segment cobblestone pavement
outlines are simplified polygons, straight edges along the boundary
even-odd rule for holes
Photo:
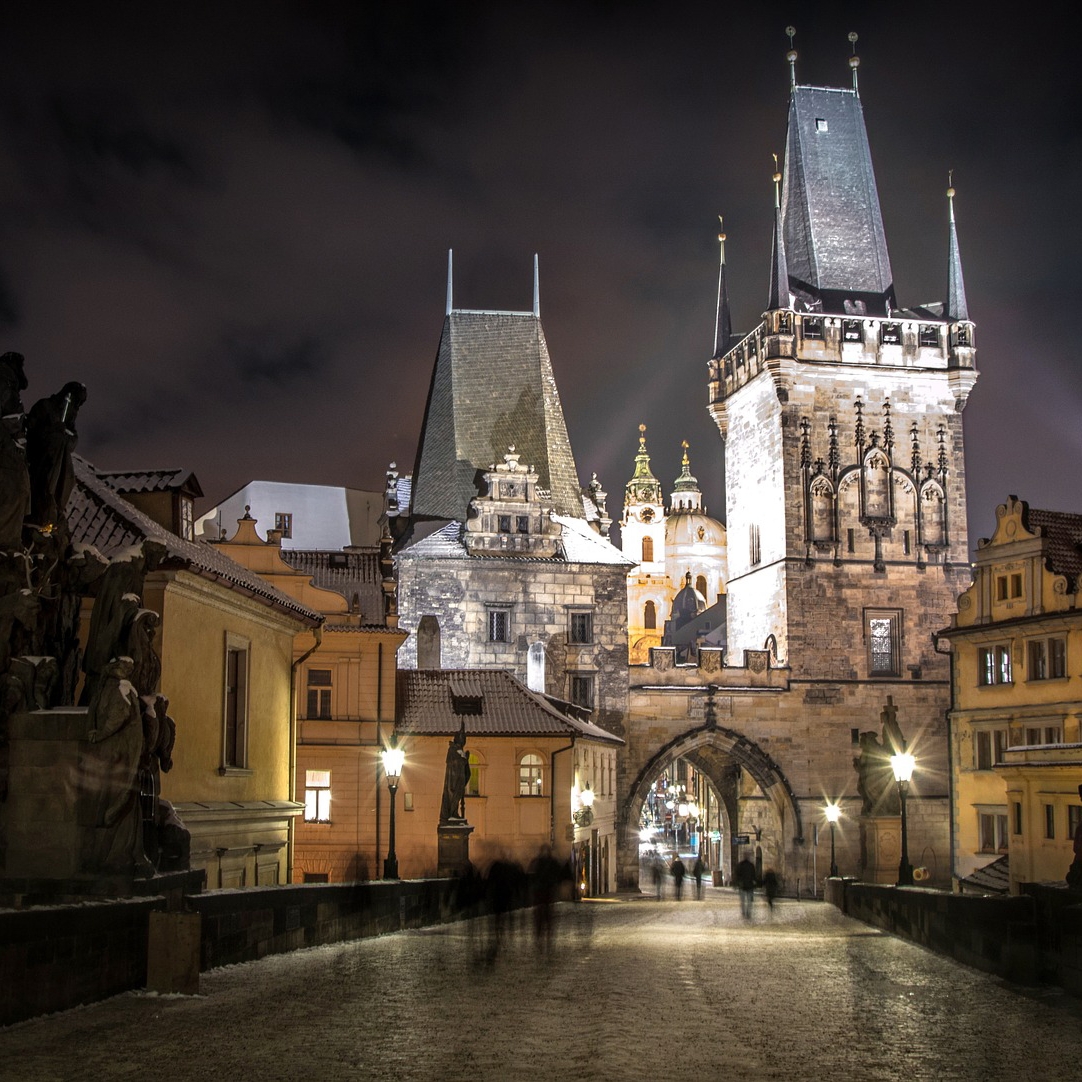
[[[89,1079],[188,1080],[431,1080],[586,1079],[865,1080],[1078,1078],[1082,1054],[1082,1002],[1049,989],[1022,990],[852,921],[824,903],[781,900],[771,918],[760,900],[753,923],[742,922],[735,894],[709,889],[704,901],[631,899],[562,905],[552,953],[538,952],[527,919],[507,935],[490,964],[486,928],[474,921],[281,955],[203,974],[199,997],[132,994],[0,1030],[0,1079],[27,1082]]]

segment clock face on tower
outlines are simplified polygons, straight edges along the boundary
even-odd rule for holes
[[[648,523],[652,521],[654,517],[654,511],[650,508],[646,508],[641,512],[640,519],[643,523]]]

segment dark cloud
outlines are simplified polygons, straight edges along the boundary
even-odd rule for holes
[[[90,388],[80,419],[82,450],[105,467],[190,466],[214,499],[254,477],[380,487],[386,462],[412,463],[443,312],[447,248],[455,248],[455,301],[463,307],[530,308],[533,253],[540,254],[542,315],[579,468],[599,475],[617,512],[644,421],[657,474],[667,488],[678,472],[682,438],[713,510],[721,512],[720,440],[706,410],[706,365],[714,340],[717,214],[724,214],[734,330],[751,331],[767,299],[774,153],[784,149],[788,79],[784,26],[796,23],[800,81],[846,86],[849,30],[859,31],[860,83],[900,302],[940,300],[946,291],[946,175],[953,168],[969,305],[978,327],[980,378],[965,415],[973,533],[989,532],[995,507],[1011,491],[1039,505],[1072,509],[1081,439],[1082,390],[1069,317],[1078,231],[1065,209],[1081,183],[1079,96],[1066,34],[1040,44],[1039,73],[1030,54],[1031,27],[966,3],[881,10],[866,4],[820,5],[803,16],[782,5],[614,3],[236,3],[226,4],[8,5],[0,16],[0,325],[27,360],[31,400],[76,377]],[[299,446],[281,439],[282,428],[319,435]]]

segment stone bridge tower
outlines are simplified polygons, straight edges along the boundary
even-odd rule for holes
[[[896,298],[853,58],[853,86],[841,89],[798,85],[790,51],[791,90],[784,167],[774,175],[775,218],[769,297],[761,322],[749,335],[731,337],[723,264],[719,291],[718,344],[709,363],[709,408],[723,438],[728,544],[725,664],[696,671],[632,672],[632,711],[637,732],[629,747],[627,816],[634,817],[651,775],[677,755],[688,755],[714,782],[732,836],[755,830],[768,859],[790,880],[812,878],[812,842],[826,802],[841,801],[845,826],[839,833],[841,873],[859,874],[866,858],[854,760],[860,731],[877,730],[888,695],[918,763],[910,806],[910,857],[942,882],[949,873],[946,713],[950,700],[948,659],[937,653],[932,633],[945,625],[969,579],[962,410],[976,380],[974,330],[966,304],[950,189],[949,193],[947,301],[901,309]]]

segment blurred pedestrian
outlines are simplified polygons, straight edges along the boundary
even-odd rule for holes
[[[657,900],[660,900],[662,896],[662,889],[663,875],[662,862],[659,854],[655,851],[650,857],[651,874]]]
[[[777,875],[773,869],[769,867],[763,875],[763,887],[770,911],[773,913],[774,903],[779,891],[779,881]]]
[[[695,880],[697,901],[702,899],[702,880],[705,869],[705,864],[700,853],[693,864],[692,873]]]
[[[530,883],[533,894],[535,942],[538,950],[551,954],[554,938],[554,906],[561,879],[561,866],[552,853],[550,846],[543,844],[529,869]]]
[[[740,894],[741,908],[742,917],[746,920],[750,920],[752,916],[753,901],[755,882],[755,866],[745,855],[737,865],[734,874],[734,878]]]
[[[682,896],[683,881],[686,874],[686,868],[678,853],[670,865],[670,873],[673,879],[675,897],[677,901],[681,900]]]

